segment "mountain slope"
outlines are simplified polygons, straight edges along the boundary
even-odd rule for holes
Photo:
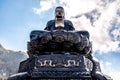
[[[17,73],[18,67],[19,67],[19,63],[27,58],[27,54],[26,56],[25,53],[20,51],[14,51],[5,49],[0,43],[0,77],[7,77],[12,74]]]

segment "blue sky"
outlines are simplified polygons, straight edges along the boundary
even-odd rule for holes
[[[29,32],[30,34],[31,30],[38,29],[43,29],[47,21],[45,18],[46,18],[46,17],[50,19],[49,16],[44,17],[46,16],[42,14],[40,15],[42,16],[37,15],[34,13],[32,8],[35,7],[39,7],[39,0],[33,1],[35,0],[1,0],[0,3],[0,37],[1,37],[0,39],[0,43],[5,47],[9,49],[18,50],[24,50],[25,52],[26,48],[26,44],[29,39]]]
[[[88,0],[75,0],[77,1],[71,0],[0,0],[0,44],[1,44],[6,48],[11,50],[20,51],[27,51],[27,41],[29,41],[29,35],[32,30],[43,30],[46,25],[47,21],[53,19],[54,17],[54,11],[55,7],[60,5],[64,7],[65,9],[66,14],[66,18],[71,20],[75,26],[76,30],[87,30],[89,31],[91,36],[91,40],[93,44],[93,49],[94,55],[101,63],[102,68],[104,72],[109,73],[109,75],[114,75],[116,74],[120,76],[120,67],[119,69],[120,63],[119,64],[120,58],[120,26],[119,28],[120,22],[120,17],[119,13],[120,9],[118,3],[119,5],[120,1],[118,0],[111,1],[111,0],[102,1],[104,0],[95,1],[93,0],[86,1]],[[116,80],[119,78],[113,78]],[[91,21],[92,18],[92,23]]]

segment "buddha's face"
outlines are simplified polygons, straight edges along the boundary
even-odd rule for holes
[[[64,12],[63,8],[56,8],[55,13],[55,17],[60,20],[60,19],[64,19]]]

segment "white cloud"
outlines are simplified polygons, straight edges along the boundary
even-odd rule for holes
[[[77,30],[87,30],[89,31],[91,36],[91,40],[93,41],[93,47],[94,51],[98,50],[102,53],[107,53],[111,51],[119,51],[120,49],[118,46],[119,43],[120,45],[120,41],[112,41],[110,34],[109,36],[109,31],[113,26],[111,24],[114,20],[117,16],[118,17],[116,13],[119,7],[120,1],[112,1],[106,0],[108,1],[104,2],[101,0],[93,1],[95,0],[75,0],[77,1],[71,0],[61,0],[61,4],[63,4],[67,15],[67,18],[71,18],[72,22],[73,20],[74,26],[75,26]],[[115,29],[112,34],[115,36],[117,36],[113,38],[116,38],[119,34],[120,33],[119,29]],[[94,11],[96,10],[96,12],[92,12]],[[91,19],[92,17],[93,19],[93,20]],[[85,15],[87,14],[88,16]],[[74,17],[76,18],[73,18]]]
[[[108,72],[113,72],[114,70],[112,67],[112,63],[111,62],[99,60],[102,72],[106,74],[110,73]]]
[[[114,65],[112,63],[105,61],[107,62],[103,61],[100,61],[101,67],[103,73],[108,75],[114,80],[119,80],[120,78],[120,72],[115,70],[112,65]]]
[[[120,78],[120,72],[111,72],[107,74],[110,75],[113,79],[114,80],[119,80]]]
[[[56,0],[41,0],[40,3],[40,8],[33,8],[33,9],[36,14],[42,14],[40,13],[48,10],[53,7],[54,4],[55,6]]]
[[[82,14],[90,11],[96,8],[97,4],[96,5],[95,0],[60,0],[60,3],[63,4],[63,5],[65,8],[66,13],[68,17],[73,16],[80,14]]]

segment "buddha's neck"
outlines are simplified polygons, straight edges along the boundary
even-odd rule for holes
[[[60,27],[64,27],[64,19],[56,19],[55,22],[55,27],[62,26]]]

